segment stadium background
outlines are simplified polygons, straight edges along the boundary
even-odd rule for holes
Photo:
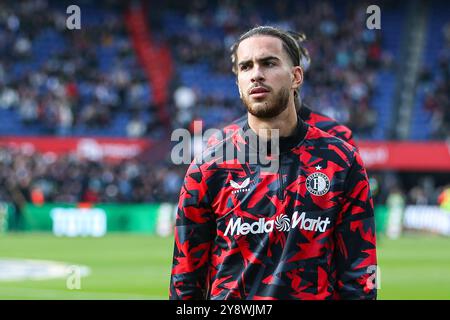
[[[450,5],[445,1],[272,1],[140,1],[3,1],[0,7],[0,299],[167,299],[173,241],[171,235],[174,209],[186,166],[173,164],[170,158],[172,130],[185,127],[193,133],[193,120],[203,120],[203,130],[220,127],[243,114],[230,64],[228,49],[239,34],[255,25],[268,24],[305,32],[312,61],[301,92],[304,100],[316,110],[332,116],[352,129],[368,170],[376,207],[378,242],[380,299],[450,299],[450,129]],[[69,287],[74,274],[67,271],[57,279],[45,278],[50,267],[34,265],[30,259],[61,262],[88,267],[91,273],[82,277],[77,288]],[[377,4],[381,10],[381,30],[366,29],[367,6]],[[74,3],[81,9],[81,29],[68,30],[66,8]]]

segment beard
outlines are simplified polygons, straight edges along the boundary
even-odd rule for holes
[[[245,106],[249,113],[258,118],[268,119],[276,117],[280,114],[287,108],[289,100],[289,90],[286,88],[282,88],[276,95],[269,98],[260,102],[258,101],[251,101],[251,96],[247,95],[242,96],[241,98]]]

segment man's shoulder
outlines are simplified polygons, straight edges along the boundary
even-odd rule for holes
[[[343,124],[339,123],[337,120],[322,113],[315,111],[311,110],[308,106],[302,106],[303,111],[301,112],[302,118],[305,122],[347,142],[354,146],[356,146],[353,140],[353,135],[352,130]]]
[[[324,127],[326,127],[336,125],[340,125],[337,120],[323,113],[314,110],[308,106],[310,105],[302,104],[300,112],[300,114],[303,120],[312,125],[318,127],[319,124],[320,125]],[[328,131],[323,128],[319,127],[321,129],[324,131]]]
[[[307,132],[305,139],[305,143],[306,147],[310,149],[321,150],[323,154],[333,155],[333,157],[337,156],[345,160],[349,164],[352,162],[357,152],[356,147],[345,141],[329,133],[324,131],[317,127],[310,125]],[[324,152],[325,149],[328,152]]]
[[[351,132],[351,129],[346,126],[345,125],[340,123],[335,119],[322,113],[314,111],[311,111],[310,116],[310,120],[309,120],[314,126],[318,127],[324,131],[328,132],[328,131],[338,127],[341,129],[339,130]]]

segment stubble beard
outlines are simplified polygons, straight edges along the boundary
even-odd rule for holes
[[[289,90],[286,88],[282,88],[275,96],[270,99],[257,102],[251,101],[251,99],[248,95],[240,97],[249,113],[258,118],[266,119],[273,118],[277,116],[283,112],[288,107],[289,97]]]

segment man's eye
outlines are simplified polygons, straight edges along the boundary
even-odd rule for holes
[[[243,71],[248,70],[249,66],[248,68],[248,65],[241,65],[240,70]]]
[[[270,67],[275,66],[275,63],[270,61],[269,61],[265,63],[265,65]]]

